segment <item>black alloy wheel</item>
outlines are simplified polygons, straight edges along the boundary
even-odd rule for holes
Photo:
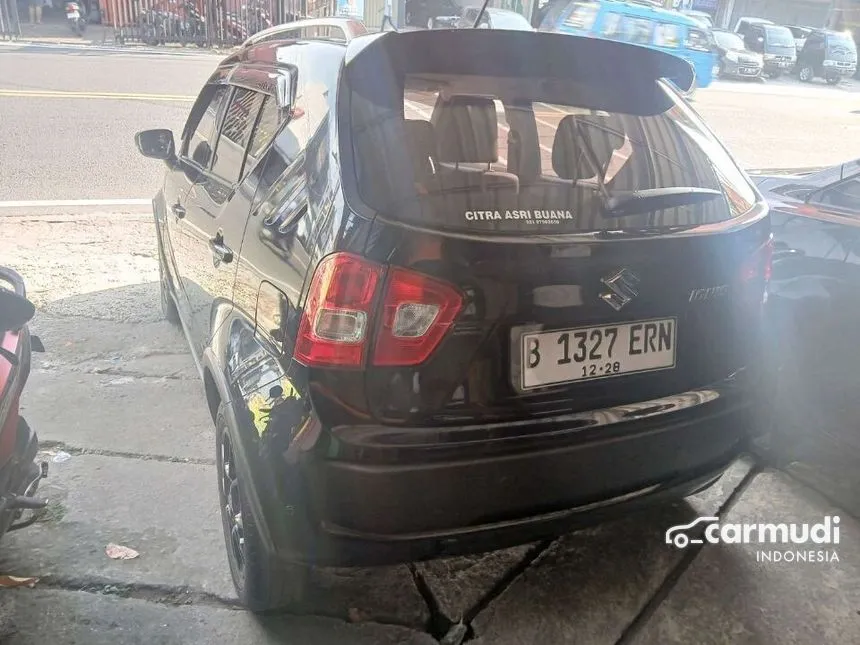
[[[260,613],[283,609],[301,601],[305,595],[308,566],[281,562],[267,553],[257,529],[256,521],[245,496],[245,484],[248,480],[244,474],[235,449],[234,436],[228,426],[224,404],[220,404],[216,419],[216,464],[222,524],[231,576],[240,602],[253,612]]]
[[[223,432],[218,445],[219,494],[222,504],[222,516],[228,553],[228,557],[237,586],[244,587],[245,569],[245,539],[241,505],[241,494],[231,439],[228,432]]]

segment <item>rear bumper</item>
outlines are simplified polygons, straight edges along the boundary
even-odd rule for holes
[[[365,564],[424,559],[443,555],[488,550],[555,535],[664,499],[688,495],[717,478],[746,447],[746,440],[755,416],[756,389],[737,377],[714,386],[635,405],[524,423],[467,428],[335,428],[331,432],[340,444],[363,445],[365,455],[375,455],[371,461],[324,460],[307,471],[317,525],[313,561],[323,564]]]

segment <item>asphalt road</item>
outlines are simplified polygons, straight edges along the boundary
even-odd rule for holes
[[[75,48],[67,49],[1,46],[0,55],[0,161],[4,170],[0,184],[0,200],[144,199],[155,193],[164,172],[160,163],[138,156],[132,138],[138,130],[163,126],[180,132],[194,96],[219,61],[219,57],[201,53],[177,55],[144,55]],[[860,137],[860,94],[853,85],[832,88],[820,83],[805,86],[788,78],[764,83],[720,82],[696,95],[695,107],[745,167],[796,167],[830,164],[858,156],[856,142]]]

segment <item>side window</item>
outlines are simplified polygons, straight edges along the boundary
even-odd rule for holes
[[[655,45],[667,48],[676,48],[680,45],[679,29],[678,25],[667,23],[662,23],[657,26],[655,37]]]
[[[695,51],[711,51],[711,42],[707,33],[703,31],[693,28],[689,28],[684,44],[685,48]]]
[[[212,169],[215,174],[231,183],[237,182],[241,179],[246,150],[264,97],[261,93],[243,88],[236,88],[228,105],[215,152],[215,158]]]
[[[619,38],[621,35],[621,20],[622,16],[620,14],[613,12],[608,12],[604,17],[603,23],[601,31],[601,35],[607,38]]]
[[[623,38],[628,42],[635,44],[646,45],[651,44],[656,24],[652,21],[644,18],[624,17],[622,28]]]
[[[278,130],[280,122],[279,110],[276,102],[274,98],[270,96],[265,96],[257,123],[252,134],[246,162],[246,172],[254,166],[267,146],[273,139]]]
[[[183,143],[181,152],[182,156],[190,156],[193,161],[204,168],[208,168],[212,159],[215,139],[217,120],[228,95],[228,87],[224,85],[208,85],[201,94],[191,113],[185,132],[187,138]]]
[[[860,215],[860,177],[856,176],[855,177],[845,180],[822,190],[814,196],[811,201],[818,204],[852,212],[857,215]]]

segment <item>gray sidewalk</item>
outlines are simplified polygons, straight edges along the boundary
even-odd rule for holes
[[[50,514],[36,526],[5,537],[0,550],[0,573],[40,577],[35,587],[0,591],[0,641],[14,645],[202,643],[432,643],[448,634],[484,644],[555,643],[666,645],[674,643],[799,645],[858,642],[860,631],[860,528],[854,475],[841,470],[851,462],[845,451],[818,446],[818,453],[790,451],[799,444],[790,434],[767,437],[761,459],[739,460],[716,486],[681,503],[648,511],[554,540],[484,555],[373,569],[325,569],[315,574],[312,598],[288,615],[259,620],[236,608],[225,557],[217,504],[213,432],[196,372],[182,337],[158,313],[157,270],[148,216],[100,217],[96,226],[88,218],[56,215],[5,218],[6,234],[19,241],[5,260],[28,277],[33,295],[43,304],[33,327],[48,351],[36,357],[22,412],[41,436],[49,460],[63,451],[70,457],[54,464],[43,486],[51,501]],[[841,516],[838,562],[761,562],[755,545],[701,543],[680,551],[664,542],[666,528],[706,515],[718,515],[722,522],[820,522],[825,515]],[[110,560],[103,549],[111,542],[135,548],[141,557],[127,561]],[[37,236],[39,257],[28,250]],[[110,267],[129,266],[124,274]]]

